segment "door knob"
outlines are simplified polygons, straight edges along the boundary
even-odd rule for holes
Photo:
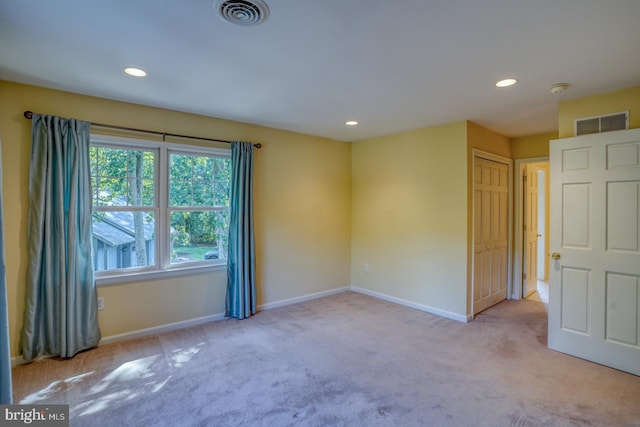
[[[553,254],[552,252],[551,258],[554,260],[559,260],[561,257],[560,253],[554,252]]]

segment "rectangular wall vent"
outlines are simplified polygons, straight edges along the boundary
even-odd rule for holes
[[[599,116],[576,119],[574,123],[574,133],[576,136],[588,134],[605,132],[628,129],[628,111],[624,112]]]

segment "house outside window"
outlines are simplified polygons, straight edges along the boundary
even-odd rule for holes
[[[97,279],[125,277],[130,280],[133,276],[177,272],[226,265],[228,238],[229,206],[231,171],[230,150],[207,147],[92,135],[90,158],[93,213],[92,225],[93,261]]]

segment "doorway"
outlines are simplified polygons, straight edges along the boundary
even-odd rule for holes
[[[511,299],[531,299],[548,303],[549,249],[549,158],[517,159],[516,166],[515,224],[515,240],[513,285],[511,292]]]

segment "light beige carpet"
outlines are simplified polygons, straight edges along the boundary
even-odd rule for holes
[[[354,293],[349,292],[268,311],[243,321],[227,320],[139,339],[105,345],[65,361],[50,359],[14,368],[14,401],[25,403],[70,403],[71,426],[519,426],[640,426],[640,378],[546,349],[547,314],[545,304],[527,301],[506,301],[480,314],[472,323],[464,324]]]

